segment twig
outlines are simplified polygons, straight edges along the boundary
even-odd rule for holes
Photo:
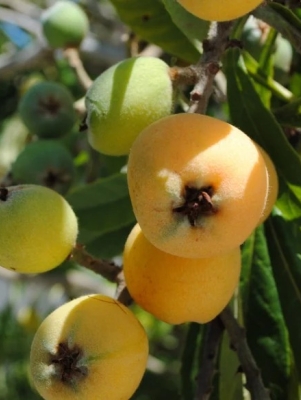
[[[209,400],[212,390],[212,383],[214,375],[216,371],[215,366],[218,353],[218,349],[222,334],[224,330],[224,326],[218,317],[212,321],[208,324],[204,342],[201,363],[200,368],[197,379],[197,388],[195,400]]]
[[[220,59],[227,46],[230,32],[234,24],[233,20],[228,22],[212,22],[209,29],[208,38],[203,43],[203,54],[198,64],[194,68],[197,72],[199,78],[190,95],[190,106],[188,112],[191,113],[205,113],[207,107],[208,101],[213,89],[213,84],[215,76],[220,69]]]
[[[126,305],[131,304],[132,300],[130,295],[127,289],[122,268],[118,266],[113,262],[96,258],[90,254],[85,250],[83,245],[77,244],[74,249],[70,257],[74,261],[80,265],[102,276],[109,281],[117,284],[116,294],[115,297],[121,302]]]
[[[264,386],[259,368],[258,368],[247,343],[245,332],[244,328],[240,327],[238,323],[232,313],[231,309],[227,307],[220,313],[220,318],[229,334],[232,345],[237,352],[243,371],[246,377],[246,387],[249,391],[253,400],[271,400],[268,390]]]
[[[84,67],[77,48],[68,48],[64,50],[64,54],[71,68],[73,68],[77,76],[79,82],[85,90],[88,90],[92,83],[93,82],[86,71]]]
[[[114,263],[106,260],[98,259],[94,257],[86,251],[83,245],[77,244],[71,254],[71,259],[82,266],[94,272],[103,276],[103,277],[111,282],[117,282],[117,277],[121,270],[121,268]]]

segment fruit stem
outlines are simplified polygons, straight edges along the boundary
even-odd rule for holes
[[[196,113],[205,114],[210,96],[213,90],[213,83],[216,75],[220,68],[220,63],[222,55],[226,48],[229,41],[229,36],[233,26],[234,26],[234,21],[229,21],[225,22],[211,22],[207,39],[204,40],[203,45],[203,53],[198,63],[193,67],[197,72],[198,78],[196,83],[190,94],[190,104],[188,112],[191,113]]]
[[[246,387],[249,391],[252,399],[271,400],[270,394],[264,385],[261,374],[249,347],[246,337],[245,329],[239,325],[229,306],[227,306],[221,313],[219,316],[229,335],[232,346],[236,351],[243,371],[246,377]]]

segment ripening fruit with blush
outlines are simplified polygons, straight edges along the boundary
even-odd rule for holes
[[[258,223],[258,225],[265,221],[268,217],[272,210],[275,203],[277,199],[279,187],[278,177],[276,169],[273,162],[268,154],[262,147],[257,144],[257,146],[265,161],[267,174],[268,178],[268,193],[263,213]]]
[[[238,18],[249,13],[261,4],[263,0],[174,0],[179,2],[185,9],[198,17],[205,20],[212,21],[226,21]]]
[[[238,283],[241,267],[240,249],[238,247],[223,255],[209,258],[193,259],[179,257],[163,252],[151,244],[145,237],[137,223],[126,241],[123,258],[125,279],[129,292],[137,304],[164,322],[175,324],[194,321],[200,323],[205,323],[215,318],[224,308],[230,300]]]
[[[242,244],[256,226],[263,212],[267,195],[268,185],[265,161],[253,141],[239,129],[223,121],[205,115],[184,113],[166,117],[152,124],[140,133],[133,145],[129,156],[128,169],[128,186],[135,216],[148,240],[161,250],[181,257],[197,258],[214,256],[230,250]]]
[[[18,109],[21,118],[31,133],[37,135],[38,137],[47,139],[60,137],[70,132],[74,125],[76,120],[76,115],[73,106],[73,98],[67,87],[55,82],[40,82],[29,88],[20,101]]]
[[[21,273],[39,273],[47,271],[56,267],[66,260],[72,251],[75,245],[78,232],[78,228],[77,219],[69,203],[58,193],[48,188],[42,186],[29,184],[0,188],[0,219],[1,223],[0,236],[0,266]]]
[[[27,145],[19,155],[13,164],[11,169],[12,179],[15,184],[34,184],[46,186],[62,194],[66,193],[70,187],[75,177],[75,168],[72,155],[62,144],[54,140],[38,140]]]
[[[54,48],[78,47],[88,32],[89,26],[89,22],[85,13],[79,5],[72,1],[66,1],[62,0],[56,2],[42,13],[41,20],[43,33],[49,45]]]
[[[148,340],[144,329],[132,312],[121,303],[109,297],[98,294],[92,294],[77,298],[63,305],[51,313],[42,323],[37,331],[32,344],[30,358],[30,369],[33,382],[40,395],[46,400],[55,400],[59,399],[70,400],[129,400],[137,388],[145,371],[148,354]]]
[[[154,57],[134,57],[123,61],[109,68],[98,77],[87,92],[86,99],[88,134],[88,140],[93,148],[104,154],[115,156],[128,154],[131,146],[140,131],[153,122],[171,113],[173,106],[173,90],[172,83],[169,73],[169,66],[163,61]]]

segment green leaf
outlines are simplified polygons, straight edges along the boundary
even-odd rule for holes
[[[155,44],[171,54],[192,63],[196,62],[200,56],[199,50],[191,43],[180,29],[175,25],[166,9],[160,0],[111,0],[111,2],[114,6],[122,21],[127,25],[138,35],[143,39]]]
[[[166,9],[170,15],[174,23],[184,34],[195,47],[202,53],[202,42],[207,36],[209,28],[210,22],[202,20],[187,11],[181,5],[181,4],[174,0],[162,0],[164,5]]]
[[[196,350],[198,346],[199,336],[202,334],[201,325],[197,323],[190,323],[189,325],[184,348],[182,356],[181,371],[180,370],[181,376],[182,396],[183,400],[189,400],[193,399],[196,389],[196,384],[195,380],[196,374]]]
[[[244,60],[245,66],[247,70],[249,75],[254,79],[254,81],[258,83],[269,90],[272,94],[282,100],[287,102],[293,99],[293,94],[286,88],[273,79],[271,76],[267,76],[263,75],[260,71],[260,67],[258,63],[248,52],[243,50],[242,53]]]
[[[97,207],[75,210],[77,216],[79,221],[79,240],[85,244],[84,239],[81,232],[84,229],[88,231],[92,231],[102,233],[113,231],[134,222],[135,221],[135,217],[132,210],[131,202],[129,196],[119,200],[102,205],[98,205]]]
[[[282,216],[288,220],[301,218],[301,210],[299,205],[301,197],[301,190],[300,186],[291,185],[281,179],[280,180],[280,195],[275,205],[281,210]]]
[[[232,123],[238,127],[258,143],[267,151],[274,163],[280,177],[285,183],[285,185],[281,185],[281,189],[289,190],[291,199],[294,203],[294,209],[299,212],[286,216],[290,218],[297,218],[301,208],[301,199],[297,188],[301,186],[301,159],[289,143],[280,126],[271,112],[265,107],[260,98],[246,69],[242,58],[239,49],[231,49],[227,51],[226,60],[226,72],[228,85],[227,88],[229,104],[229,109]]]
[[[85,243],[87,251],[94,256],[99,258],[110,259],[115,256],[121,255],[123,251],[126,240],[129,234],[133,227],[133,224],[123,227],[112,232],[109,232],[104,234],[100,234],[92,240]]]
[[[269,4],[265,6],[258,7],[253,11],[253,15],[257,18],[262,20],[282,34],[282,36],[288,40],[296,49],[301,50],[301,21],[294,13],[290,11],[288,7],[281,6],[280,4],[273,2],[269,2]]]
[[[240,366],[240,362],[238,358],[237,353],[231,349],[231,345],[229,337],[228,332],[225,331],[222,339],[219,358],[219,400],[243,400],[243,389],[242,374],[238,372]]]
[[[67,196],[67,200],[73,208],[78,219],[79,225],[79,234],[78,241],[85,245],[93,246],[106,234],[110,234],[114,237],[115,232],[123,232],[123,229],[134,224],[135,220],[129,195],[126,175],[119,173],[108,177],[100,179],[77,189],[72,192]],[[114,249],[113,243],[108,247]],[[120,249],[120,243],[117,241],[119,251]],[[109,250],[108,253],[111,254],[113,250]]]
[[[259,59],[259,67],[258,71],[265,79],[272,75],[274,70],[273,65],[274,64],[273,55],[275,46],[275,42],[277,37],[277,33],[274,29],[270,29],[270,30],[261,51]],[[272,93],[263,86],[257,84],[257,91],[261,98],[264,105],[269,108],[271,100]]]
[[[287,104],[274,110],[273,112],[277,120],[283,125],[285,125],[289,127],[301,127],[301,97],[298,97],[300,98],[294,100]]]
[[[286,326],[284,320],[276,287],[262,224],[250,237],[243,246],[243,264],[240,287],[241,291],[243,312],[244,325],[246,329],[247,339],[253,355],[261,371],[264,382],[271,392],[273,400],[287,400],[287,394],[291,363],[290,350],[287,334]]]
[[[301,241],[300,220],[296,221],[286,221],[279,215],[273,215],[266,221],[265,226],[266,236],[274,275],[284,316],[289,334],[289,338],[293,352],[295,362],[299,377],[301,380],[301,325],[299,317],[301,314]]]
[[[110,176],[106,178],[99,179],[94,182],[90,184],[85,185],[74,190],[67,195],[66,198],[76,212],[90,208],[103,205],[128,197],[128,193],[127,180],[126,174],[119,173]]]
[[[287,7],[275,2],[273,2],[269,4],[270,8],[277,12],[278,16],[283,18],[288,23],[293,27],[301,32],[301,22],[299,18]]]

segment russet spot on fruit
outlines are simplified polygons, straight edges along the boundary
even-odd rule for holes
[[[133,144],[129,157],[128,168],[128,182],[130,195],[135,215],[147,239],[159,249],[181,257],[201,258],[221,254],[241,245],[256,226],[263,212],[268,192],[268,181],[265,162],[257,147],[250,138],[234,126],[214,118],[197,114],[176,114],[159,120],[143,130]]]
[[[172,83],[169,73],[169,66],[163,61],[154,57],[134,57],[123,61],[111,67],[100,75],[94,82],[88,91],[85,99],[87,111],[88,139],[92,147],[104,154],[116,156],[128,154],[131,146],[140,131],[153,122],[171,113],[173,106],[173,90]]]
[[[205,20],[214,21],[225,21],[235,19],[240,17],[248,13],[254,9],[262,3],[262,0],[174,0],[179,2],[185,9],[200,18]]]
[[[133,229],[126,242],[123,258],[125,278],[128,290],[137,304],[158,318],[168,323],[177,324],[192,321],[203,323],[210,321],[220,313],[230,300],[238,283],[241,267],[240,249],[238,247],[228,253],[216,257],[197,259],[182,258],[163,252],[151,244],[145,237],[138,224]]]
[[[114,299],[100,294],[92,294],[77,298],[63,305],[51,313],[42,323],[36,333],[32,344],[30,358],[30,370],[34,385],[44,400],[97,400],[101,399],[110,400],[129,400],[137,388],[145,371],[148,354],[148,342],[146,334],[141,324],[129,309]]]
[[[4,188],[0,188],[0,218],[1,222],[0,237],[0,266],[21,273],[39,273],[47,271],[56,267],[62,263],[70,254],[75,245],[78,232],[78,228],[77,219],[69,203],[58,193],[48,188],[42,186],[26,184]]]

